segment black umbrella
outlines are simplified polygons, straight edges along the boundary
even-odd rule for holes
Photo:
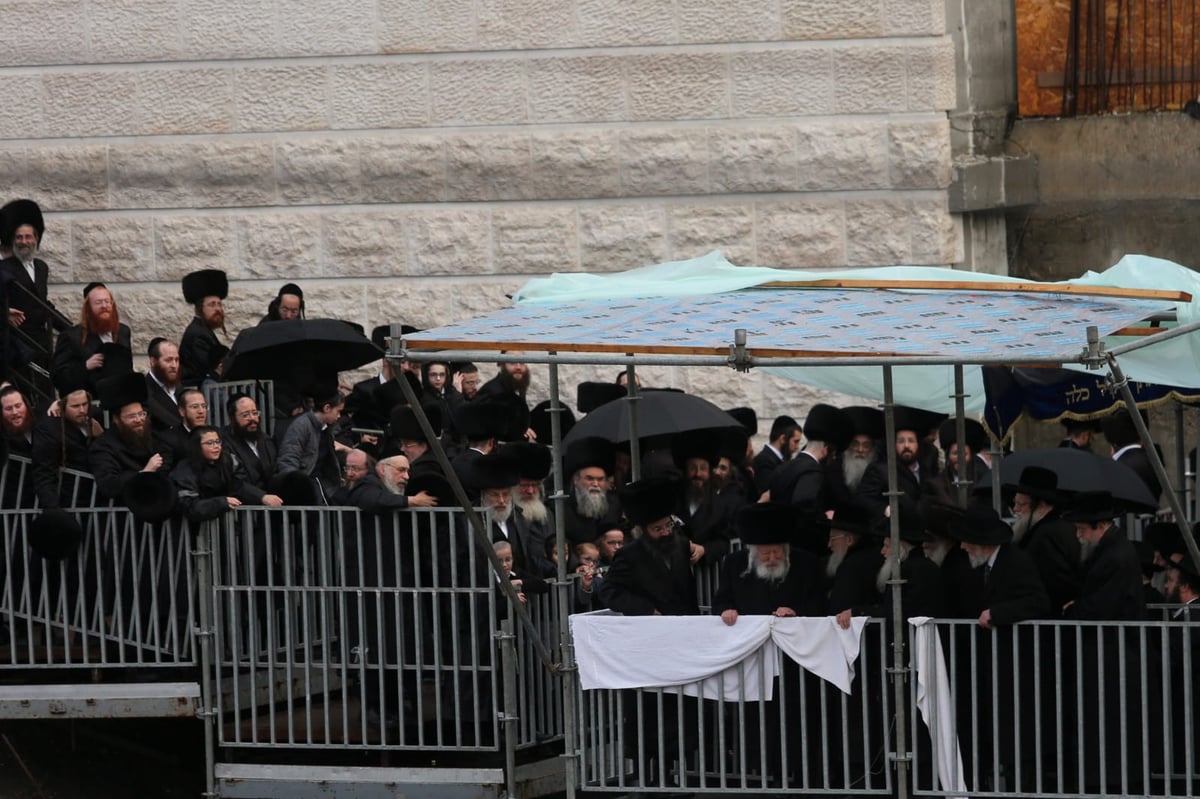
[[[1003,459],[1000,469],[1001,485],[1014,486],[1019,483],[1022,471],[1028,466],[1037,466],[1055,472],[1058,482],[1058,490],[1071,493],[1085,491],[1109,491],[1124,511],[1157,511],[1158,503],[1144,483],[1132,469],[1114,460],[1082,450],[1070,448],[1048,448],[1017,451]],[[981,478],[980,488],[990,487],[995,470]]]
[[[586,437],[600,437],[618,444],[630,439],[629,408],[632,404],[637,406],[637,433],[639,440],[656,436],[668,436],[687,431],[714,428],[718,429],[741,426],[738,421],[714,404],[699,397],[675,391],[655,390],[643,390],[636,402],[632,403],[625,399],[614,400],[597,408],[575,424],[564,440],[565,444]]]
[[[226,380],[284,378],[296,383],[298,376],[320,375],[349,370],[382,358],[384,353],[367,338],[358,326],[337,319],[294,319],[266,322],[242,331],[236,338],[230,351],[230,361],[222,375]]]

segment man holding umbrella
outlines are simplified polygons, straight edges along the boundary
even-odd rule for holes
[[[340,484],[341,472],[336,455],[337,447],[342,446],[334,441],[331,428],[339,419],[344,403],[335,376],[314,383],[310,389],[310,395],[313,399],[313,407],[295,420],[288,428],[279,450],[277,469],[279,473],[298,471],[314,480],[321,497],[329,498]]]

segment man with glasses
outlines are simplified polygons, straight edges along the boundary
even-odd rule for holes
[[[195,429],[208,424],[208,407],[204,394],[197,389],[189,388],[179,392],[178,423],[174,428],[160,434],[162,441],[172,448],[175,462],[179,462],[187,458],[189,437]]]
[[[144,376],[138,372],[102,384],[100,388],[102,407],[110,412],[112,424],[93,444],[88,453],[90,468],[96,479],[97,490],[105,498],[120,501],[124,488],[134,476],[140,473],[169,472],[174,462],[172,450],[162,442],[152,430],[144,404],[146,400],[146,384]]]
[[[181,379],[184,386],[198,386],[207,374],[214,368],[218,350],[222,345],[215,331],[226,332],[223,302],[228,293],[228,280],[224,271],[209,269],[190,273],[182,279],[182,290],[185,300],[194,307],[195,315],[183,334],[180,345]]]
[[[570,475],[571,484],[570,495],[563,505],[564,524],[566,537],[572,545],[592,542],[604,532],[620,525],[621,509],[617,494],[608,490],[608,481],[616,466],[615,444],[599,437],[584,437],[573,442],[568,446],[564,459],[564,474]]]
[[[237,392],[230,396],[226,403],[226,412],[230,423],[220,431],[232,459],[245,471],[247,481],[264,490],[276,473],[278,455],[276,443],[261,430],[261,414],[254,399],[245,393]]]

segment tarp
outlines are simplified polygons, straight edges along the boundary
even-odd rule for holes
[[[747,328],[750,353],[760,357],[797,355],[888,358],[893,364],[895,399],[900,403],[945,412],[953,411],[954,366],[901,365],[905,357],[952,357],[965,363],[1001,359],[1031,362],[1069,361],[1083,349],[1087,324],[1110,333],[1152,313],[1174,310],[1181,324],[1196,318],[1195,304],[1060,294],[1047,295],[997,292],[828,289],[754,289],[769,282],[819,280],[941,281],[959,285],[972,282],[1030,284],[1024,280],[931,267],[901,267],[824,271],[737,267],[715,252],[697,259],[656,265],[614,274],[558,274],[529,281],[514,297],[514,308],[406,337],[409,348],[510,349],[653,353],[728,353],[734,328]],[[1200,298],[1200,277],[1178,264],[1144,256],[1128,256],[1111,269],[1069,281],[1037,284],[1052,293],[1062,285],[1183,291]],[[1193,334],[1122,356],[1122,365],[1130,379],[1162,383],[1169,372],[1176,386],[1200,388],[1200,338]],[[878,366],[764,367],[767,371],[820,388],[881,401],[882,383]],[[986,405],[982,373],[977,367],[965,370],[968,412],[981,413]],[[1163,367],[1161,356],[1184,362],[1183,369]]]

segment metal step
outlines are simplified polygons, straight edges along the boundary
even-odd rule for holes
[[[162,718],[194,717],[200,704],[200,686],[194,682],[165,682],[161,683],[95,684],[27,685],[0,686],[0,719],[135,718],[155,717]]]

